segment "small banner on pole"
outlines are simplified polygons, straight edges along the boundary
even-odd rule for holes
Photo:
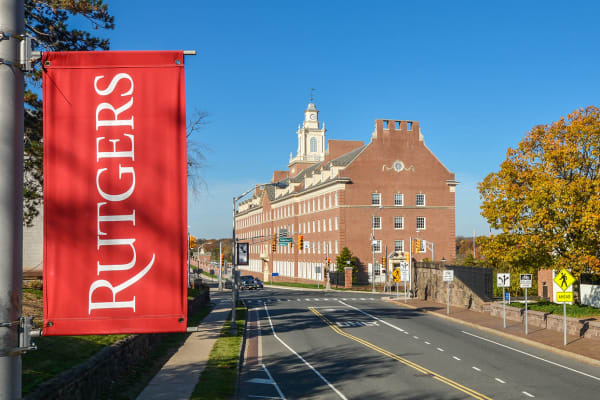
[[[44,335],[75,335],[187,331],[187,201],[184,57],[181,51],[145,52],[51,52],[43,54],[44,144]]]

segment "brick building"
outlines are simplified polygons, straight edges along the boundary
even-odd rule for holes
[[[311,281],[322,279],[314,267],[323,266],[328,254],[334,270],[336,257],[345,246],[360,260],[359,279],[364,282],[371,281],[373,259],[375,259],[375,281],[381,284],[386,278],[380,272],[382,255],[393,253],[409,252],[410,238],[420,238],[428,246],[412,256],[417,260],[455,259],[455,177],[426,146],[418,122],[399,120],[375,120],[375,129],[368,144],[359,141],[329,140],[325,149],[325,125],[319,123],[318,111],[312,101],[304,112],[304,121],[297,131],[298,141],[297,156],[291,156],[287,171],[274,171],[271,182],[287,183],[287,188],[269,186],[257,187],[251,198],[239,205],[236,215],[237,237],[239,241],[250,243],[250,266],[243,267],[243,273],[249,273],[267,280],[273,272],[279,273],[278,280]],[[272,236],[281,230],[286,229],[295,242],[293,246],[277,246],[277,252],[271,252]],[[299,234],[303,235],[305,249],[298,251],[297,242]]]

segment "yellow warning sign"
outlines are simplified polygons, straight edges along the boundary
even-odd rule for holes
[[[400,282],[401,280],[401,270],[399,269],[394,269],[392,275],[393,273],[394,281],[396,282]]]
[[[565,291],[575,282],[575,278],[565,269],[563,267],[563,269],[559,271],[559,273],[555,276],[554,281],[563,291]]]
[[[560,303],[561,302],[573,302],[573,292],[557,292],[556,295],[556,301]]]

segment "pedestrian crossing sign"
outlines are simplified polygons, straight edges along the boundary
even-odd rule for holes
[[[563,268],[563,269],[559,271],[559,273],[555,275],[554,281],[562,290],[563,292],[567,290],[575,281],[575,279],[567,270]]]

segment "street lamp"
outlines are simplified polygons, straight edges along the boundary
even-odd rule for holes
[[[381,199],[378,208],[373,215],[372,222],[372,233],[371,237],[372,257],[373,258],[372,265],[372,292],[376,292],[375,285],[375,246],[374,225],[375,217],[377,216],[377,212],[381,210],[382,208]],[[381,225],[380,223],[380,227],[381,229]]]
[[[232,245],[232,303],[232,312],[231,327],[235,326],[238,283],[237,274],[237,250],[236,227],[236,203],[258,187],[263,186],[273,186],[281,188],[287,187],[288,183],[279,182],[274,183],[266,183],[255,185],[237,197],[233,197],[233,214]]]

